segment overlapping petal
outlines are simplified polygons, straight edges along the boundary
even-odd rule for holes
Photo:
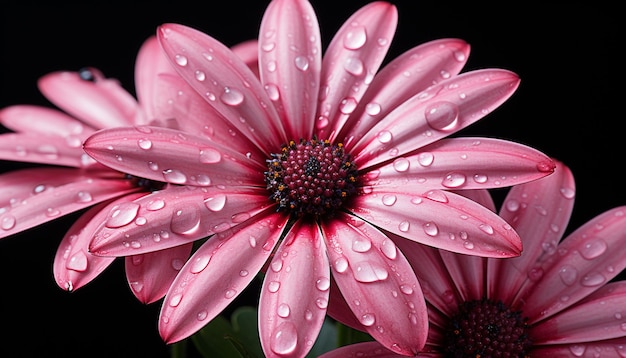
[[[103,128],[130,125],[143,122],[140,119],[143,114],[136,100],[115,80],[104,78],[95,68],[81,73],[65,71],[55,72],[43,76],[38,83],[40,91],[54,104],[69,114],[96,128]]]
[[[115,169],[141,177],[158,181],[197,186],[220,185],[257,185],[263,181],[263,167],[258,160],[252,160],[239,150],[242,149],[224,146],[196,135],[159,127],[142,126],[131,128],[116,128],[99,131],[84,142],[84,150],[101,163]]]
[[[325,52],[322,64],[321,83],[316,125],[316,132],[319,138],[328,138],[335,132],[340,131],[349,116],[364,94],[383,61],[387,53],[397,25],[398,16],[396,7],[388,2],[376,1],[365,5],[348,18],[334,36]]]
[[[183,25],[173,24],[166,24],[159,28],[158,37],[167,55],[173,60],[173,64],[180,75],[220,113],[235,127],[248,138],[264,152],[268,153],[280,144],[287,142],[287,137],[276,110],[271,104],[270,98],[252,71],[229,49],[220,42],[201,32]]]
[[[70,116],[58,110],[49,108],[32,105],[16,105],[3,108],[0,111],[0,123],[6,127],[16,132],[37,133],[44,135],[57,135],[63,137],[77,137],[84,139],[94,132],[95,128],[77,120]]]
[[[321,233],[317,227],[298,222],[290,230],[283,239],[273,256],[264,278],[259,304],[259,330],[262,346],[267,357],[305,356],[312,347],[312,343],[316,341],[326,315],[330,285],[330,271],[326,249]]]
[[[465,41],[458,39],[440,39],[421,44],[395,58],[377,73],[357,106],[339,132],[332,135],[331,139],[338,139],[344,143],[348,149],[367,132],[382,118],[399,105],[425,89],[445,79],[456,76],[461,70],[465,64],[469,55],[470,47]]]
[[[81,148],[82,142],[79,137],[68,137],[44,135],[32,133],[8,133],[0,135],[0,159],[45,164],[53,164],[72,167],[84,167],[94,163],[94,160],[85,153]]]
[[[360,167],[368,167],[388,160],[393,157],[411,152],[447,136],[477,121],[495,109],[512,95],[519,85],[519,77],[510,71],[495,69],[485,69],[463,73],[432,86],[407,100],[383,118],[355,144],[352,151]]]
[[[529,322],[534,323],[546,319],[570,306],[600,288],[626,268],[626,245],[622,244],[626,241],[626,207],[622,206],[612,209],[601,214],[592,219],[566,237],[559,245],[557,252],[543,262],[539,268],[542,276],[525,295],[523,308],[525,313],[529,318]]]
[[[243,187],[231,188],[218,186],[202,187],[179,186],[149,194],[131,202],[121,204],[111,210],[90,244],[90,252],[104,256],[128,256],[146,253],[185,244],[234,227],[268,208],[265,188]]]
[[[280,214],[265,212],[265,213],[231,230],[226,230],[212,237],[195,252],[178,274],[166,296],[161,310],[159,322],[159,331],[164,340],[169,343],[178,341],[194,333],[216,316],[243,291],[265,264],[279,240],[282,229],[287,222]]]
[[[328,247],[328,255],[333,271],[333,276],[351,310],[367,332],[379,342],[400,354],[413,355],[425,345],[428,328],[428,322],[425,302],[420,285],[410,265],[391,239],[371,225],[357,218],[350,218],[342,214],[341,220],[334,220],[322,225],[323,234]]]
[[[490,257],[509,257],[519,255],[522,249],[521,241],[518,235],[507,222],[485,207],[457,194],[440,190],[429,190],[420,194],[410,192],[390,191],[376,187],[367,187],[363,189],[370,195],[357,196],[351,204],[351,209],[359,216],[395,234],[423,244],[459,253]]]
[[[322,50],[320,30],[314,11],[310,3],[306,0],[288,1],[274,1],[270,2],[264,14],[259,32],[259,66],[262,83],[285,125],[285,130],[289,139],[308,138],[312,135],[318,97],[322,59]]]
[[[444,138],[412,154],[404,156],[396,156],[392,162],[371,170],[369,175],[364,176],[363,185],[383,187],[387,190],[399,189],[404,190],[409,183],[415,190],[440,189],[450,190],[492,188],[510,186],[538,179],[553,171],[555,165],[551,159],[536,149],[517,143],[503,140],[479,137]]]
[[[3,188],[0,197],[0,204],[2,208],[0,212],[0,238],[5,237],[57,218],[61,216],[118,196],[128,194],[138,190],[129,181],[113,180],[89,174],[78,169],[46,168],[30,168],[7,173],[0,176],[0,184]]]

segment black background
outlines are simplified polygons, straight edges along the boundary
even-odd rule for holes
[[[510,3],[495,6],[411,1],[394,1],[399,11],[399,25],[388,59],[423,42],[445,37],[461,37],[473,46],[465,71],[490,67],[505,68],[518,73],[522,80],[519,90],[501,107],[460,134],[498,137],[528,144],[564,162],[573,170],[577,185],[577,199],[569,231],[604,211],[626,203],[623,172],[624,156],[623,111],[624,93],[620,78],[623,65],[622,38],[618,39],[618,9],[597,3],[526,5]],[[94,5],[62,4],[32,4],[27,1],[5,1],[0,19],[2,28],[1,85],[0,107],[24,103],[51,106],[36,88],[36,79],[49,72],[59,70],[76,70],[85,66],[97,67],[108,77],[118,78],[130,92],[134,93],[133,73],[135,56],[142,42],[163,22],[177,22],[200,29],[230,46],[256,36],[266,1],[229,1],[189,3],[185,1],[115,5],[98,2]],[[122,261],[118,261],[95,281],[71,294],[58,289],[52,277],[52,260],[62,234],[76,216],[70,216],[0,241],[0,327],[0,356],[54,357],[168,357],[169,349],[159,338],[156,326],[160,302],[147,306],[138,303],[131,294],[124,277]],[[367,1],[320,1],[312,1],[320,22],[324,47],[346,18]],[[20,166],[10,162],[0,161],[1,173]]]

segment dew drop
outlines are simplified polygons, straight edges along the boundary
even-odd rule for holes
[[[436,130],[443,131],[451,131],[457,128],[459,120],[459,108],[453,103],[445,101],[441,101],[430,105],[425,111],[425,118],[430,127]]]
[[[375,315],[371,313],[365,313],[367,314],[363,314],[359,319],[359,320],[363,325],[368,327],[373,325],[375,322]]]
[[[424,167],[428,167],[432,165],[434,161],[434,156],[432,153],[428,152],[423,152],[418,154],[417,159],[417,160],[420,165]]]
[[[575,190],[572,188],[564,188],[566,187],[560,189],[561,196],[562,194],[566,199],[570,199],[574,198],[575,194]]]
[[[125,203],[121,203],[117,205],[112,208],[106,221],[105,225],[110,228],[116,228],[124,226],[132,222],[136,217],[138,213],[140,206],[139,204],[131,202],[127,202]]]
[[[366,113],[371,116],[375,116],[381,113],[382,109],[381,105],[377,103],[372,102],[367,104],[365,110]]]
[[[88,192],[84,191],[79,191],[76,196],[76,201],[79,203],[87,203],[92,201],[93,199],[92,195]]]
[[[296,326],[291,322],[287,321],[283,322],[276,328],[271,337],[270,344],[271,350],[275,353],[279,355],[287,355],[295,351],[297,344],[298,340],[298,336]]]
[[[199,158],[201,163],[209,164],[218,163],[221,159],[221,155],[219,151],[215,149],[211,148],[201,148],[199,154]]]
[[[141,149],[148,150],[152,148],[152,143],[150,140],[146,139],[139,139],[138,141],[138,145]]]
[[[570,265],[563,265],[559,270],[559,276],[561,280],[566,286],[570,286],[574,284],[575,283],[578,276],[578,272],[576,268]]]
[[[184,184],[187,180],[187,178],[185,174],[178,170],[172,169],[168,169],[163,171],[163,174],[164,180],[170,183],[177,184]]]
[[[179,55],[175,55],[175,61],[178,65],[183,67],[187,65],[188,64],[188,60],[186,56],[177,54]]]
[[[437,190],[431,190],[426,193],[426,197],[431,200],[443,203],[448,203],[448,198],[444,193],[443,191]]]
[[[149,201],[146,205],[146,209],[150,211],[156,211],[161,209],[165,207],[165,201],[162,199],[156,199]]]
[[[393,162],[393,166],[394,168],[397,172],[406,172],[409,168],[410,167],[410,163],[408,159],[406,158],[398,158]]]
[[[579,357],[583,356],[586,350],[586,347],[583,345],[571,345],[569,348],[570,351],[574,356]]]
[[[360,282],[372,282],[385,280],[388,276],[388,272],[386,268],[380,265],[373,262],[365,261],[354,264],[354,269],[353,271],[355,279]]]
[[[204,270],[208,265],[210,261],[211,257],[211,255],[201,255],[201,256],[194,258],[192,263],[191,264],[190,271],[191,273],[196,274]]]
[[[442,183],[443,186],[449,188],[456,188],[460,187],[464,185],[466,181],[466,177],[465,175],[461,173],[457,173],[453,172],[446,175],[443,180]]]
[[[586,259],[591,260],[596,258],[606,252],[608,246],[606,242],[602,239],[598,239],[598,240],[585,244],[580,251],[582,256]]]
[[[279,289],[280,287],[280,283],[277,281],[270,281],[268,285],[268,291],[272,293],[276,293]]]
[[[229,299],[231,299],[236,296],[237,292],[237,291],[233,289],[229,289],[224,292],[224,298]]]
[[[0,222],[0,227],[4,230],[9,230],[15,227],[16,223],[17,222],[15,217],[7,214],[7,215],[4,216]]]
[[[201,321],[205,320],[208,316],[208,312],[206,310],[202,310],[197,313],[196,318],[197,320]]]
[[[433,237],[439,234],[439,230],[437,226],[434,222],[428,222],[423,224],[423,229],[426,234]]]
[[[182,294],[174,294],[169,300],[169,305],[172,307],[177,307],[180,303],[182,299]]]
[[[410,295],[414,293],[414,290],[412,286],[411,285],[403,284],[399,286],[401,287],[400,288],[401,292],[407,295]]]
[[[520,207],[520,202],[515,199],[511,199],[505,202],[505,207],[508,211],[512,212],[516,212]]]
[[[170,224],[171,230],[174,233],[182,235],[189,235],[195,233],[199,229],[201,220],[200,209],[197,204],[190,204],[188,205],[174,210],[172,216]]]
[[[343,44],[346,49],[352,50],[356,50],[362,47],[366,43],[367,39],[366,29],[362,26],[357,26],[350,31],[346,33]]]
[[[490,235],[491,235],[495,232],[494,231],[493,227],[488,224],[480,224],[479,227],[482,231]]]
[[[390,239],[385,239],[382,243],[380,249],[383,254],[389,259],[394,260],[397,256],[397,248],[394,242]]]
[[[277,315],[280,317],[285,318],[289,317],[290,313],[291,313],[289,305],[282,303],[277,308]]]
[[[298,56],[294,59],[294,63],[297,69],[301,71],[305,71],[308,70],[309,66],[309,62],[307,58],[304,56]]]
[[[398,229],[402,232],[408,232],[410,228],[410,223],[407,221],[403,221],[398,225]]]
[[[364,236],[360,236],[358,237],[352,241],[352,250],[356,252],[362,253],[366,252],[370,250],[372,245],[370,239]]]
[[[606,279],[605,278],[602,274],[595,272],[596,273],[591,273],[584,276],[581,280],[581,285],[584,286],[589,287],[593,287],[598,286],[604,283]]]
[[[236,106],[240,105],[243,101],[244,99],[244,95],[238,90],[233,88],[225,87],[223,92],[221,96],[220,97],[221,101],[226,104],[232,106]]]
[[[81,250],[73,255],[72,256],[68,261],[66,265],[68,269],[80,272],[83,272],[87,270],[88,266],[88,259],[86,255]]]
[[[359,76],[363,74],[364,70],[364,66],[363,62],[359,59],[350,57],[345,61],[344,65],[344,69],[349,73],[355,76]]]
[[[269,97],[272,101],[278,101],[280,98],[280,92],[278,87],[274,84],[266,84],[264,87]]]
[[[204,203],[205,205],[210,211],[217,212],[221,211],[225,206],[227,197],[223,194],[219,194],[205,199]]]
[[[330,287],[330,282],[329,278],[325,277],[320,277],[316,282],[316,288],[321,291],[327,291]]]
[[[392,139],[392,133],[386,130],[379,132],[377,138],[380,143],[384,144],[389,143]]]
[[[357,106],[357,102],[355,98],[351,97],[347,97],[342,100],[339,106],[339,110],[344,114],[351,114]]]
[[[335,270],[339,273],[342,273],[346,271],[348,267],[348,262],[344,257],[340,257],[334,262],[334,266]]]
[[[201,82],[205,80],[206,78],[206,76],[204,72],[200,70],[196,70],[195,72],[195,76],[196,80],[197,80]]]
[[[382,203],[387,206],[392,206],[396,203],[397,199],[396,195],[392,194],[384,194],[382,198]]]

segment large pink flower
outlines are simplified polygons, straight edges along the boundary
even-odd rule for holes
[[[430,333],[426,350],[419,356],[438,357],[484,357],[491,356],[534,357],[626,357],[626,281],[612,281],[626,266],[626,205],[605,211],[562,239],[573,209],[575,186],[570,169],[559,162],[555,173],[543,179],[513,187],[509,192],[500,210],[500,216],[512,224],[523,240],[524,250],[520,257],[506,259],[484,258],[455,254],[421,245],[401,244],[406,256],[413,266],[424,288],[424,293],[429,304]],[[393,357],[398,355],[373,342],[348,346],[326,354],[323,358],[338,357]],[[343,309],[335,317],[358,329],[360,324],[355,318],[345,314],[349,310]],[[494,208],[493,201],[484,203]]]
[[[87,68],[77,72],[61,71],[44,75],[38,83],[41,92],[62,110],[30,105],[13,105],[0,110],[0,123],[15,133],[0,134],[0,159],[47,165],[14,171],[0,175],[0,239],[79,210],[87,209],[69,229],[60,243],[53,265],[55,281],[64,290],[73,291],[91,281],[111,263],[113,258],[94,256],[88,253],[88,245],[98,224],[108,215],[111,209],[161,187],[163,183],[154,183],[138,178],[131,177],[98,164],[83,151],[82,142],[98,129],[120,126],[148,124],[196,129],[188,116],[180,123],[175,120],[176,110],[162,104],[170,82],[182,82],[163,53],[155,36],[145,42],[139,51],[136,63],[135,81],[138,101],[115,80],[105,78],[97,69]],[[127,275],[132,291],[143,302],[152,302],[164,296],[171,281],[191,252],[192,244],[154,253],[126,258]],[[233,49],[246,61],[256,66],[256,46],[251,54],[251,43],[243,43]],[[162,262],[182,262],[178,266]],[[159,280],[143,279],[158,276]]]
[[[319,27],[312,6],[305,0],[272,0],[264,16],[259,35],[259,78],[221,42],[184,25],[166,24],[160,27],[157,36],[175,68],[196,92],[172,89],[171,106],[200,95],[215,111],[189,111],[192,116],[204,116],[204,127],[196,132],[147,126],[102,130],[85,141],[84,149],[101,163],[142,178],[179,184],[118,207],[105,221],[89,247],[92,253],[105,256],[130,256],[162,250],[209,237],[186,263],[165,296],[158,327],[165,342],[172,343],[190,336],[219,314],[262,271],[264,275],[259,312],[259,330],[266,356],[303,356],[310,350],[325,317],[331,284],[336,284],[352,310],[369,333],[390,350],[411,356],[424,347],[428,330],[425,302],[415,273],[394,243],[396,236],[456,252],[484,256],[507,257],[519,255],[522,247],[517,233],[494,212],[450,190],[502,187],[536,179],[551,173],[555,164],[545,155],[525,146],[493,138],[444,138],[478,120],[504,102],[516,89],[520,79],[513,73],[495,68],[459,74],[469,54],[469,46],[459,39],[444,39],[416,46],[378,71],[391,42],[398,18],[394,5],[376,1],[360,9],[344,23],[322,56]]]

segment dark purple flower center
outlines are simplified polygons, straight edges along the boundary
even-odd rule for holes
[[[500,357],[522,358],[529,357],[532,344],[528,334],[527,319],[522,316],[520,311],[513,311],[501,302],[484,299],[465,302],[459,306],[459,312],[451,318],[449,323],[445,330],[444,352],[446,357],[464,358],[468,357],[475,358]]]
[[[271,155],[272,159],[268,160],[268,170],[265,174],[265,179],[271,200],[275,201],[278,205],[278,210],[286,210],[297,217],[306,216],[312,216],[316,218],[332,214],[357,192],[358,172],[356,166],[351,161],[351,156],[346,153],[342,144],[331,145],[328,140],[319,140],[315,138],[309,141],[302,140],[298,143],[292,141],[288,144],[283,146],[280,153]]]

